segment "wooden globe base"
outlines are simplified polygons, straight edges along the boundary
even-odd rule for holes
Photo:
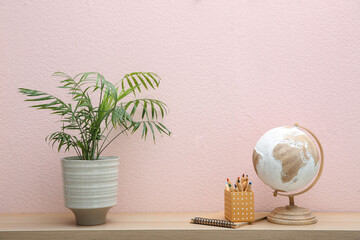
[[[295,205],[288,205],[285,207],[280,207],[276,208],[267,216],[267,220],[272,223],[286,225],[304,225],[315,224],[317,221],[316,217],[312,214],[310,210],[306,208],[298,207]]]

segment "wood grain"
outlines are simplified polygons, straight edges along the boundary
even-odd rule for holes
[[[190,224],[189,222],[192,217],[198,216],[223,219],[223,212],[216,213],[109,213],[107,224],[96,226],[76,226],[73,216],[69,213],[51,214],[4,214],[0,215],[0,239],[9,239],[13,240],[22,239],[84,239],[186,239],[233,239],[237,238],[246,239],[292,239],[296,240],[301,239],[346,239],[360,239],[360,213],[315,213],[319,222],[312,225],[291,226],[279,225],[270,223],[266,220],[255,223],[251,225],[246,225],[238,229],[230,229],[204,225]]]

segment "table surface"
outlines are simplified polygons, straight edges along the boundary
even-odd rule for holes
[[[76,226],[72,213],[24,214],[0,214],[0,239],[62,239],[69,237],[72,239],[95,239],[106,236],[106,239],[178,239],[186,238],[189,239],[219,239],[230,239],[238,236],[244,239],[286,239],[292,236],[292,239],[307,239],[311,237],[314,239],[360,239],[360,213],[314,213],[318,219],[318,223],[311,225],[303,225],[297,226],[272,224],[265,220],[260,221],[250,225],[246,225],[236,229],[231,229],[212,226],[193,224],[189,223],[190,219],[197,216],[202,217],[223,219],[223,212],[207,213],[191,212],[193,213],[108,213],[107,224],[95,226]],[[266,215],[266,213],[256,213],[257,216]]]

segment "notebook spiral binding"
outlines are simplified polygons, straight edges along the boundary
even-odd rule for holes
[[[224,227],[233,228],[235,227],[235,224],[232,222],[226,220],[214,219],[204,218],[200,217],[196,217],[192,219],[192,223],[199,224]]]

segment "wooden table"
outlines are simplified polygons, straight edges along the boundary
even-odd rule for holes
[[[107,224],[96,226],[87,227],[75,225],[73,215],[69,213],[49,214],[4,214],[0,215],[0,240],[7,239],[11,240],[22,239],[87,239],[85,240],[96,239],[116,240],[123,239],[226,239],[253,239],[283,239],[290,240],[305,239],[309,240],[316,239],[334,239],[338,240],[355,239],[360,240],[360,213],[315,213],[318,219],[318,223],[313,225],[299,226],[289,226],[273,224],[263,220],[259,222],[236,229],[232,229],[194,224],[190,224],[189,221],[192,217],[198,216],[214,218],[223,218],[223,212],[216,213],[109,213]]]

